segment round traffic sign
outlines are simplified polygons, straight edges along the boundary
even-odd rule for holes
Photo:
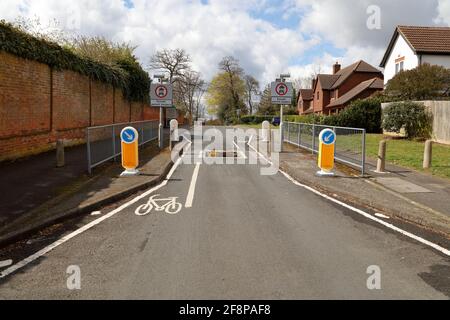
[[[280,96],[285,96],[287,95],[289,91],[289,87],[284,83],[279,83],[276,87],[275,89],[276,93]]]
[[[325,129],[320,133],[319,138],[320,142],[326,145],[331,145],[335,144],[336,140],[336,135],[334,131],[330,129]]]
[[[126,127],[128,128],[124,128],[121,133],[121,139],[123,143],[130,144],[135,143],[138,139],[138,133],[136,129],[132,127]]]
[[[167,87],[163,85],[160,85],[155,88],[155,93],[158,98],[163,99],[168,96],[168,91]]]

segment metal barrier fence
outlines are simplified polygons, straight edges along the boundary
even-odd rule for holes
[[[321,131],[325,129],[331,129],[336,133],[337,139],[335,147],[335,159],[339,162],[353,166],[361,169],[363,177],[365,173],[366,149],[366,130],[357,128],[338,127],[310,124],[285,122],[283,126],[284,132],[284,141],[302,148],[306,149],[315,153],[319,153],[319,136]]]
[[[143,121],[117,124],[111,125],[92,127],[87,128],[86,134],[88,169],[89,174],[92,174],[92,169],[110,160],[114,160],[121,155],[121,140],[120,133],[125,127],[132,126],[139,132],[139,146],[158,139],[159,120],[153,120],[151,121]]]

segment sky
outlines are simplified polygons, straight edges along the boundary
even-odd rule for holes
[[[378,67],[396,25],[450,26],[450,0],[209,0],[0,0],[0,18],[13,22],[19,17],[38,18],[44,26],[55,20],[69,33],[94,36],[103,36],[114,41],[127,42],[137,46],[136,55],[144,66],[148,65],[151,55],[163,48],[183,48],[192,56],[194,70],[200,71],[208,82],[218,71],[218,64],[222,57],[231,55],[237,58],[246,72],[254,76],[264,85],[275,79],[278,74],[289,72],[295,78],[307,78],[313,73],[330,73],[336,60],[345,66],[362,59]]]

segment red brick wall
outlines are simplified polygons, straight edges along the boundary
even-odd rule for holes
[[[25,62],[24,60],[0,51],[0,139],[4,139],[10,137],[48,132],[51,125],[51,103],[50,99],[51,89],[51,76],[50,69],[47,65],[31,62]],[[0,140],[0,146],[4,144],[3,140]]]
[[[121,90],[112,88],[112,86],[95,81],[72,71],[52,71],[47,65],[23,59],[0,51],[0,161],[14,159],[54,149],[56,139],[66,139],[69,144],[75,144],[84,143],[86,127],[123,122],[159,119],[159,109],[150,107],[141,103],[131,103],[124,98]]]
[[[113,123],[114,99],[114,88],[110,85],[95,81],[91,81],[91,122],[90,126],[98,126],[107,125]]]
[[[324,111],[324,107],[330,103],[330,92],[327,90],[322,90],[322,88],[320,82],[318,82],[314,93],[313,102],[313,108],[315,113],[321,113]],[[317,95],[319,92],[319,99],[317,99]]]
[[[144,109],[143,111],[144,105],[143,103],[133,102],[131,104],[131,122],[140,121],[144,119],[144,113],[143,115]]]
[[[159,108],[155,108],[148,106],[150,105],[146,105],[145,104],[143,113],[144,117],[144,120],[159,120]]]
[[[72,71],[54,71],[53,74],[53,130],[60,131],[71,129],[85,128],[90,125],[90,87],[88,78]]]
[[[122,93],[122,91],[116,89],[115,91],[114,100],[114,122],[117,123],[125,123],[130,121],[130,115],[131,117],[130,108],[130,102],[126,100]]]

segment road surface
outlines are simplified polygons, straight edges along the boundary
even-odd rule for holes
[[[295,184],[280,173],[274,176],[260,176],[260,165],[210,165],[193,163],[176,165],[166,185],[130,200],[135,201],[86,231],[81,232],[23,268],[0,280],[0,299],[438,299],[448,299],[450,294],[449,281],[450,261],[448,257],[429,247],[364,218],[352,211],[327,200]],[[81,290],[68,290],[68,266],[78,266],[81,273]],[[381,271],[380,289],[369,290],[367,283],[374,265]],[[187,156],[192,155],[199,160],[206,153],[191,149]],[[104,209],[102,216],[108,215],[113,209]],[[95,219],[87,216],[85,225]]]

